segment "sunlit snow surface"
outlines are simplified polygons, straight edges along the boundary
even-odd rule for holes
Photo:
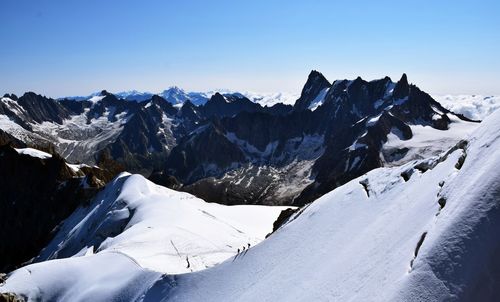
[[[94,205],[75,213],[68,221],[70,238],[63,241],[78,248],[99,235],[85,232],[132,216],[125,229],[115,237],[104,241],[97,254],[70,258],[26,266],[14,272],[0,291],[12,291],[35,300],[50,301],[56,299],[68,301],[389,301],[422,301],[455,299],[459,294],[467,298],[470,289],[483,300],[491,300],[490,293],[498,288],[494,282],[496,257],[499,249],[500,216],[498,202],[500,194],[500,112],[495,112],[468,138],[469,144],[465,151],[459,148],[446,154],[396,167],[376,169],[328,193],[295,215],[292,220],[263,242],[253,247],[246,253],[208,269],[181,275],[162,275],[139,267],[136,263],[166,269],[161,263],[177,260],[166,236],[175,228],[182,236],[172,237],[181,254],[188,250],[192,258],[201,254],[201,246],[188,246],[186,242],[205,242],[208,233],[220,234],[211,244],[225,254],[224,244],[238,246],[257,237],[242,217],[247,214],[254,219],[264,214],[242,209],[239,219],[213,205],[208,205],[187,195],[160,188],[137,176],[123,175],[101,194],[104,219],[91,219],[102,210]],[[167,255],[146,255],[142,252],[164,245]],[[427,234],[416,257],[416,246],[423,233]],[[178,259],[178,265],[172,265],[173,271],[182,269],[183,259]],[[48,250],[61,249],[65,243],[49,245]],[[446,198],[446,206],[440,210],[439,198]],[[207,260],[200,256],[196,265]],[[458,164],[465,155],[463,167]],[[206,211],[218,219],[213,218],[201,211]],[[185,228],[194,230],[192,235]],[[147,248],[139,248],[142,242]]]
[[[387,142],[383,145],[381,158],[386,160],[385,166],[393,166],[402,164],[415,159],[422,159],[437,155],[443,151],[448,149],[455,145],[460,140],[466,137],[481,125],[478,123],[465,122],[453,115],[449,115],[451,122],[448,130],[439,130],[429,126],[417,125],[410,125],[412,133],[412,138],[408,140],[404,140],[397,134],[398,130],[393,128],[389,134]],[[390,161],[383,155],[392,152],[390,151],[405,148],[409,151],[399,158],[393,159]]]
[[[131,175],[123,173],[95,198],[91,205],[80,208],[66,220],[53,241],[43,250],[37,261],[100,252],[118,251],[131,257],[140,265],[145,268],[171,274],[192,272],[210,267],[236,254],[238,248],[256,244],[272,231],[272,225],[284,207],[244,206],[226,206],[214,203],[207,203],[187,193],[178,192],[153,184],[140,175]]]
[[[14,149],[18,152],[16,153],[32,156],[30,157],[35,157],[43,159],[51,158],[53,156],[50,154],[36,149],[30,148],[17,148],[19,149]]]

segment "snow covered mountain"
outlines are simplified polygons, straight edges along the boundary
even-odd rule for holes
[[[494,301],[500,294],[500,266],[498,261],[500,221],[499,203],[500,173],[500,111],[495,111],[472,134],[464,136],[444,152],[421,159],[413,159],[399,166],[376,168],[340,186],[294,213],[281,227],[265,240],[242,253],[210,268],[183,274],[171,273],[163,274],[157,265],[162,262],[164,271],[174,272],[188,265],[186,255],[200,255],[205,241],[213,231],[219,239],[206,245],[221,248],[221,242],[230,242],[231,246],[239,246],[251,240],[252,233],[243,219],[239,225],[229,220],[234,214],[223,215],[225,210],[234,207],[212,206],[194,198],[181,199],[190,196],[153,185],[140,176],[121,175],[103,191],[88,208],[83,208],[71,215],[54,241],[42,252],[41,259],[73,256],[29,265],[10,273],[0,292],[9,292],[32,301],[309,301],[326,300],[351,301]],[[177,239],[176,233],[187,234],[191,231],[204,234],[202,240],[189,236]],[[154,208],[170,218],[159,222]],[[183,243],[177,258],[174,246],[179,239]],[[166,256],[149,252],[158,248],[168,251]],[[196,220],[180,219],[196,213]],[[208,222],[201,230],[196,221]],[[249,217],[261,217],[258,212]],[[179,214],[171,212],[179,208]]]
[[[298,94],[282,92],[262,93],[247,91],[240,92],[226,89],[219,89],[200,92],[188,91],[176,86],[172,86],[156,94],[174,105],[181,106],[185,101],[189,100],[197,106],[205,104],[211,97],[217,93],[228,96],[234,96],[245,97],[253,102],[261,105],[270,107],[277,104],[293,105],[299,96]],[[136,90],[131,90],[114,93],[119,98],[130,101],[141,102],[145,101],[151,98],[156,93],[147,92],[143,92]],[[89,99],[94,96],[98,96],[101,92],[96,92],[86,96],[71,96],[60,98],[61,99],[70,99],[80,101]]]
[[[65,99],[56,101],[31,92],[19,97],[12,95],[5,95],[0,101],[0,129],[22,141],[53,148],[71,162],[95,163],[103,153],[107,153],[126,166],[128,170],[148,175],[155,169],[163,169],[164,162],[173,146],[177,145],[177,140],[189,133],[207,118],[217,118],[238,113],[244,110],[275,112],[279,113],[292,107],[262,107],[243,97],[235,96],[222,96],[217,93],[203,106],[197,107],[191,102],[186,102],[179,107],[174,107],[161,96],[153,95],[145,102],[127,102],[106,91],[102,92],[85,100],[78,101]],[[221,97],[224,104],[218,103]]]
[[[294,106],[279,103],[269,107],[264,107],[239,93],[215,93],[198,106],[191,101],[193,96],[174,86],[159,95],[140,94],[147,99],[141,102],[123,101],[139,94],[135,92],[125,93],[119,96],[103,91],[85,100],[54,100],[30,93],[21,96],[5,95],[0,103],[0,128],[21,141],[50,146],[71,162],[78,162],[92,165],[104,155],[109,156],[124,166],[127,171],[141,174],[161,184],[182,189],[206,200],[231,204],[245,204],[302,205],[374,168],[401,164],[414,159],[435,155],[456,143],[464,134],[473,130],[478,125],[460,114],[454,114],[417,87],[408,83],[406,75],[396,82],[387,77],[379,80],[367,81],[362,79],[329,81],[319,72],[312,70]]]
[[[174,176],[184,184],[184,189],[207,200],[228,203],[290,204],[301,205],[311,201],[338,186],[376,167],[395,165],[437,154],[457,143],[463,135],[479,125],[462,116],[450,112],[417,87],[409,84],[405,74],[397,83],[388,78],[368,82],[360,78],[353,80],[338,80],[331,84],[320,72],[312,71],[292,111],[282,114],[268,114],[248,109],[244,112],[217,120],[190,133],[173,148],[167,160],[165,173]],[[221,106],[226,103],[221,99],[217,101]]]
[[[284,208],[280,207],[250,206],[237,206],[229,207],[214,203],[207,203],[187,193],[178,192],[154,184],[139,175],[123,173],[98,194],[88,207],[79,207],[62,225],[57,235],[35,261],[37,262],[66,257],[104,252],[120,252],[132,258],[141,266],[153,270],[171,274],[187,273],[207,268],[235,255],[238,249],[249,244],[254,245],[263,240],[267,234],[271,232],[273,223]]]

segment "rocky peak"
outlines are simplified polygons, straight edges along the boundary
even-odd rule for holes
[[[17,101],[18,99],[17,95],[13,94],[9,94],[7,93],[2,97],[13,99],[11,100]]]
[[[61,124],[64,119],[69,117],[69,111],[58,102],[54,100],[41,95],[39,95],[33,92],[27,92],[21,97],[17,100],[19,105],[23,107],[26,115],[25,119],[34,121],[38,123],[41,123],[45,121],[53,121],[57,123]]]
[[[407,79],[407,76],[404,72],[401,78],[397,83],[394,89],[393,94],[394,99],[402,99],[408,96],[409,94],[410,86]]]
[[[312,70],[308,77],[307,81],[302,90],[300,98],[296,102],[294,106],[294,110],[304,110],[308,109],[311,104],[318,95],[322,90],[331,86],[330,82],[319,72],[315,70]]]
[[[178,111],[172,104],[162,97],[157,95],[153,95],[151,98],[151,102],[157,106],[162,111],[168,115],[175,115]],[[144,104],[148,104],[150,102],[144,102]],[[148,109],[152,107],[148,107],[147,109]]]
[[[154,94],[151,98],[151,100],[154,102],[166,102],[166,100],[160,96],[155,94],[155,96]]]
[[[248,98],[235,95],[227,95],[225,96],[217,92],[212,96],[206,104],[200,107],[200,110],[207,119],[214,116],[218,117],[233,116],[241,112],[247,111],[248,112],[254,112],[262,110],[261,106],[249,100]]]
[[[108,96],[113,94],[110,93],[106,90],[102,90],[99,95],[102,96]]]
[[[226,103],[227,101],[225,97],[221,94],[218,92],[216,92],[210,99],[208,102],[217,103]]]

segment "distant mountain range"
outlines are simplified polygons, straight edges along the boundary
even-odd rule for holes
[[[55,150],[69,161],[93,165],[103,156],[111,158],[124,166],[127,171],[143,174],[158,183],[188,191],[206,200],[232,204],[257,204],[302,205],[340,185],[376,167],[399,164],[438,153],[457,143],[464,131],[470,131],[476,123],[461,114],[454,114],[417,87],[408,82],[405,74],[396,83],[388,77],[368,82],[360,78],[330,82],[319,72],[312,70],[294,106],[278,103],[271,106],[262,106],[260,102],[271,102],[269,98],[251,99],[240,93],[192,94],[175,87],[156,95],[133,92],[114,95],[106,91],[78,100],[68,98],[55,100],[29,92],[20,97],[5,94],[0,103],[0,128],[18,140]]]
[[[244,92],[238,92],[225,89],[215,90],[204,92],[188,92],[176,86],[173,86],[155,95],[160,96],[172,104],[177,105],[182,104],[189,99],[194,105],[204,105],[215,93],[219,93],[223,95],[231,95],[241,97],[245,97],[256,103],[258,103],[264,106],[272,106],[278,103],[289,104],[293,104],[298,97],[298,94],[288,93],[266,93]],[[132,101],[141,102],[149,100],[155,94],[150,92],[142,92],[135,90],[120,92],[113,94],[121,99]],[[87,100],[94,96],[98,96],[101,92],[96,92],[88,96],[72,96],[60,98],[60,99]]]

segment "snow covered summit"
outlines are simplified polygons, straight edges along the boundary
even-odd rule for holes
[[[238,249],[249,244],[254,245],[263,240],[272,230],[272,225],[284,207],[242,206],[229,207],[213,203],[207,203],[187,193],[178,192],[154,184],[141,176],[122,173],[100,193],[96,196],[89,206],[80,207],[62,224],[56,236],[35,261],[39,261],[105,252],[120,252],[130,257],[142,267],[165,273],[174,274],[191,272],[207,268],[235,255]]]

